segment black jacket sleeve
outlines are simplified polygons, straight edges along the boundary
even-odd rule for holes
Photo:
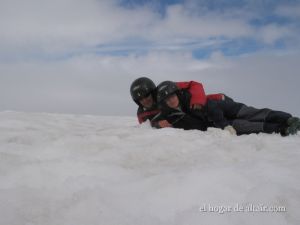
[[[191,117],[190,115],[186,114],[182,119],[178,121],[174,124],[172,125],[176,128],[181,128],[185,130],[190,130],[195,129],[205,131],[207,130],[207,126],[205,122],[197,119],[198,118]]]
[[[229,122],[224,115],[224,113],[222,109],[217,103],[217,101],[212,100],[208,100],[206,106],[205,110],[207,111],[207,115],[209,120],[212,121],[213,125],[217,128],[219,128],[223,129],[227,126],[231,124]]]
[[[159,113],[154,117],[150,120],[151,124],[152,127],[160,129],[158,128],[161,128],[159,124],[159,121],[164,120],[165,120],[164,115],[163,117],[163,113],[159,112],[161,113]]]
[[[184,111],[176,110],[172,110],[174,111],[169,111],[165,117],[168,122],[171,123],[174,128],[180,128],[186,130],[190,130],[195,129],[205,131],[207,130],[207,123],[204,121],[183,112]]]

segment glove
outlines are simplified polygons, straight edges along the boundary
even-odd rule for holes
[[[237,133],[235,129],[230,125],[227,126],[223,129],[227,131],[232,135],[236,135]]]
[[[157,122],[159,123],[158,124],[160,128],[171,127],[173,126],[166,120],[161,120]]]

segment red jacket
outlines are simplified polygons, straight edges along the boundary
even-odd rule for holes
[[[190,104],[191,106],[195,104],[206,105],[206,103],[207,99],[214,100],[224,100],[224,95],[219,93],[218,94],[214,94],[206,95],[202,84],[194,81],[189,81],[191,82],[176,82],[177,85],[179,89],[188,89],[188,90],[191,95],[191,99]]]
[[[177,85],[179,89],[187,89],[191,95],[191,100],[190,102],[191,106],[195,104],[205,105],[206,103],[206,97],[204,89],[202,84],[194,81],[189,81],[191,82],[176,82]]]

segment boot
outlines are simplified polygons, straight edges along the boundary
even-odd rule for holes
[[[300,131],[300,119],[297,117],[290,117],[287,121],[287,126],[288,126],[285,131],[285,135],[287,136],[288,135],[293,135],[297,133],[297,131]]]

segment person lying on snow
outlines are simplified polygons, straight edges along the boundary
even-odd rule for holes
[[[206,131],[208,127],[214,127],[227,130],[231,133],[240,135],[254,133],[280,133],[283,137],[292,134],[296,134],[299,129],[300,131],[300,119],[296,117],[292,117],[289,113],[267,109],[257,109],[253,107],[246,106],[245,104],[236,102],[227,96],[222,100],[207,99],[202,108],[190,108],[190,102],[193,94],[184,89],[179,89],[175,83],[170,81],[165,81],[157,86],[157,101],[161,110],[161,115],[175,128],[182,128],[187,130],[192,129],[198,129],[204,131]]]
[[[133,100],[138,106],[137,115],[139,123],[142,123],[148,120],[151,122],[152,127],[160,128],[173,126],[167,121],[163,118],[158,107],[156,99],[157,94],[157,90],[156,86],[152,80],[146,77],[141,77],[133,81],[131,85],[130,90],[131,96]],[[191,95],[190,103],[189,107],[192,109],[200,109],[205,103],[207,99],[211,99],[220,100],[224,98],[223,94],[214,94],[206,96],[202,84],[194,81],[187,82],[176,82],[176,86],[180,89],[188,91]]]

